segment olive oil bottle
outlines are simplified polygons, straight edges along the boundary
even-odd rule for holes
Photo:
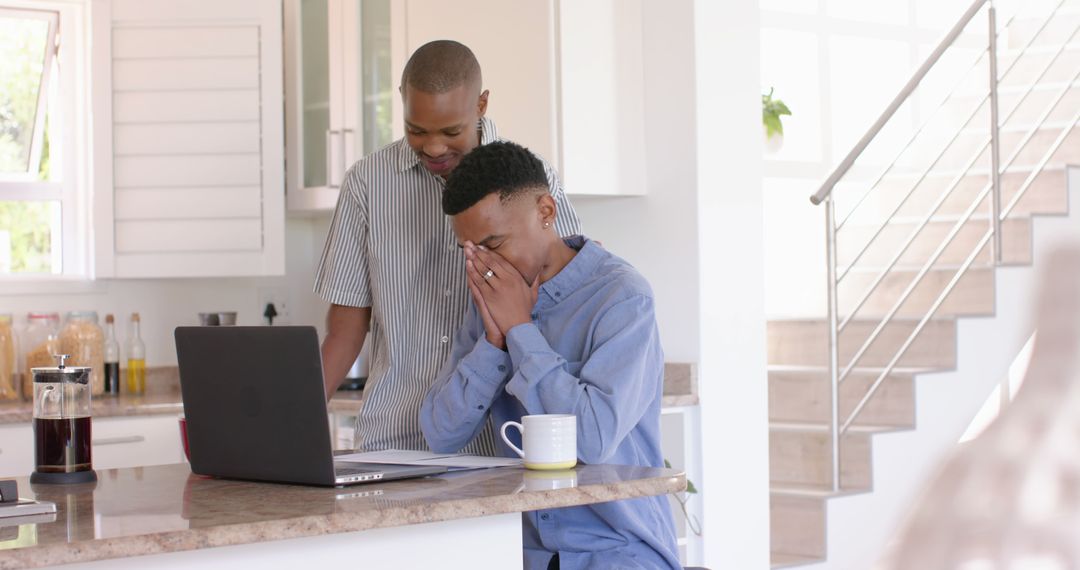
[[[126,390],[128,394],[139,395],[145,393],[146,381],[145,358],[145,347],[140,334],[140,318],[139,313],[133,313],[131,317],[131,333],[127,342],[127,361]]]

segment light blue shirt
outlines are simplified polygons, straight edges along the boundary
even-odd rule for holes
[[[663,355],[655,320],[653,296],[649,284],[631,265],[582,236],[567,238],[567,244],[580,251],[556,276],[541,285],[530,323],[518,325],[507,333],[505,352],[488,343],[481,319],[472,303],[461,328],[456,334],[450,356],[424,400],[419,417],[423,433],[433,452],[455,452],[462,449],[482,430],[490,414],[496,425],[532,414],[576,414],[578,427],[577,450],[581,464],[615,464],[663,467],[660,445],[660,411],[663,383]],[[524,513],[525,568],[543,570],[557,551],[562,569],[633,568],[680,568],[671,512],[667,497],[659,496]],[[517,455],[499,440],[499,452],[511,458]],[[509,430],[518,446],[521,442],[516,430]]]

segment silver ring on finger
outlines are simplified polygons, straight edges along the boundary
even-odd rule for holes
[[[488,269],[483,275],[484,280],[487,281],[494,277],[495,273],[490,269]]]

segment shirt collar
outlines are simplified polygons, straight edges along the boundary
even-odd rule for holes
[[[420,164],[419,158],[409,145],[405,137],[398,140],[398,165],[399,171],[403,172],[415,167]],[[480,125],[480,145],[485,145],[498,140],[498,136],[497,129],[494,122],[485,116],[481,118]]]
[[[580,288],[585,281],[592,276],[597,268],[606,256],[605,251],[595,242],[582,235],[575,235],[564,238],[565,244],[579,251],[563,269],[552,278],[540,286],[540,290],[556,304],[565,299],[574,291]]]

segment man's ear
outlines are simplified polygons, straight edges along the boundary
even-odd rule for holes
[[[483,90],[478,99],[478,117],[484,117],[485,115],[489,97],[489,90]]]
[[[548,226],[554,225],[557,212],[557,206],[554,199],[546,188],[538,195],[537,202],[537,212],[538,218],[541,224],[548,224]]]

